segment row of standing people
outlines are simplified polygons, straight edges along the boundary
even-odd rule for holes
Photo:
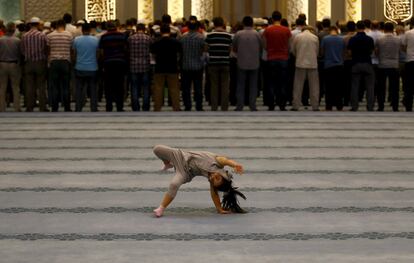
[[[308,81],[312,110],[319,110],[321,91],[325,93],[327,111],[335,106],[340,111],[349,99],[352,111],[358,110],[361,86],[367,90],[367,110],[372,111],[377,97],[379,110],[384,110],[386,78],[389,78],[390,94],[393,110],[397,112],[399,103],[399,80],[398,71],[400,50],[407,48],[407,73],[410,68],[410,56],[413,45],[410,32],[402,39],[394,35],[393,24],[387,22],[384,34],[380,37],[370,37],[365,35],[365,23],[348,23],[349,34],[344,37],[338,36],[338,30],[334,27],[321,31],[317,37],[312,27],[306,27],[304,18],[298,18],[295,31],[281,25],[282,15],[276,11],[272,15],[273,24],[259,32],[253,28],[253,20],[250,16],[243,19],[244,29],[233,35],[227,32],[222,18],[214,18],[214,31],[205,36],[199,33],[199,24],[195,22],[188,25],[189,32],[179,38],[171,35],[171,20],[166,19],[164,24],[158,28],[159,36],[155,39],[146,34],[145,24],[137,24],[137,32],[130,36],[117,31],[116,24],[109,22],[107,26],[108,32],[97,38],[90,35],[90,27],[87,23],[82,26],[83,35],[75,38],[65,30],[67,26],[64,21],[58,21],[56,30],[46,36],[38,30],[39,19],[34,18],[30,21],[31,29],[19,40],[6,39],[16,53],[0,57],[1,72],[16,76],[12,82],[15,100],[15,109],[19,110],[18,79],[20,50],[25,59],[26,101],[28,111],[32,111],[37,90],[41,110],[46,111],[46,91],[44,83],[47,67],[49,67],[48,87],[49,103],[53,111],[57,111],[61,102],[66,111],[70,111],[70,94],[71,50],[75,56],[76,90],[76,111],[82,111],[88,89],[92,111],[97,111],[97,93],[96,84],[100,67],[104,82],[107,111],[111,111],[115,101],[117,111],[123,111],[125,94],[123,86],[127,71],[131,89],[132,110],[141,110],[139,97],[143,97],[143,110],[149,111],[151,92],[153,97],[155,111],[160,111],[164,103],[164,86],[168,87],[173,110],[180,111],[180,87],[185,110],[192,110],[192,87],[194,87],[194,98],[196,110],[203,111],[203,72],[211,82],[209,96],[212,110],[229,110],[229,68],[231,50],[237,57],[237,73],[236,110],[243,110],[247,93],[249,109],[256,112],[259,75],[263,76],[265,103],[271,111],[277,106],[283,111],[292,96],[292,110],[299,110],[302,102],[302,95],[306,80]],[[412,110],[412,83],[409,73],[402,79],[406,80],[404,104],[408,112]],[[289,62],[293,59],[294,70],[289,70]],[[151,67],[151,53],[156,65]],[[373,56],[378,58],[377,64],[373,63]],[[3,95],[1,108],[5,108]],[[10,25],[9,34],[14,29]],[[181,88],[178,82],[181,75]]]

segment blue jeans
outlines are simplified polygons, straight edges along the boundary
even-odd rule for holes
[[[90,108],[92,112],[97,112],[97,71],[80,71],[76,70],[76,96],[75,94],[76,100],[76,111],[81,112],[83,107],[85,103],[85,99],[87,95],[88,89],[90,93]]]
[[[143,73],[132,73],[130,74],[131,80],[131,88],[132,110],[135,111],[140,111],[140,105],[139,98],[142,93],[143,95],[143,110],[145,111],[149,111],[150,109],[150,100],[149,79],[149,74],[150,73],[147,72]]]
[[[288,78],[288,60],[274,60],[272,61],[268,61],[269,69],[269,74],[272,76],[269,76],[269,85],[268,90],[269,98],[268,102],[269,110],[274,110],[275,106],[275,102],[279,106],[281,110],[285,110],[287,98],[286,92],[287,88]]]

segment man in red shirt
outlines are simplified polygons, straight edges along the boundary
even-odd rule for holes
[[[6,29],[5,31],[4,21],[0,19],[0,37],[4,36],[5,34],[5,33]]]
[[[276,105],[278,105],[281,111],[286,111],[286,93],[288,78],[288,74],[289,43],[291,36],[291,32],[288,28],[281,25],[282,15],[279,11],[274,11],[272,15],[273,25],[267,28],[263,34],[265,50],[267,51],[267,57],[270,68],[269,74],[273,75],[270,79],[268,88],[269,96],[269,110],[273,111],[275,107],[275,96],[276,98]]]

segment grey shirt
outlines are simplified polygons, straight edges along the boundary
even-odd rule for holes
[[[393,34],[389,33],[387,33],[377,40],[376,46],[379,62],[378,68],[398,68],[399,66],[399,57],[401,44],[401,39]]]
[[[377,41],[384,35],[381,31],[377,30],[370,30],[372,31],[368,31],[366,34],[374,40],[374,45],[377,45]],[[374,51],[372,55],[371,54],[372,60],[372,64],[374,65],[378,65],[379,63],[379,59],[377,55]]]
[[[216,159],[218,155],[209,152],[205,152],[199,151],[195,152],[186,152],[187,162],[189,171],[190,181],[196,176],[202,176],[208,178],[209,173],[216,172],[223,173],[224,171],[223,169],[224,167],[218,163]]]
[[[0,62],[17,62],[19,61],[21,56],[20,47],[21,40],[14,36],[10,36],[4,35],[6,36],[0,37]]]
[[[404,41],[404,46],[408,47],[407,48],[407,55],[406,62],[413,62],[414,60],[414,29],[410,30],[411,31],[406,32],[405,37],[403,41]]]
[[[260,65],[260,61],[261,53],[263,49],[263,44],[262,39],[260,34],[252,28],[248,27],[236,33],[233,40],[233,49],[237,54],[238,68],[245,70],[254,70],[258,69]]]

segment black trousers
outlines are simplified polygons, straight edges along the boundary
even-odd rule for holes
[[[376,91],[376,95],[378,103],[378,110],[383,112],[385,106],[386,94],[387,78],[389,82],[389,93],[391,97],[391,104],[394,111],[398,111],[399,105],[399,89],[400,85],[399,80],[399,73],[397,68],[379,68],[377,77],[378,83]]]
[[[110,113],[113,109],[113,102],[117,103],[116,104],[117,112],[123,111],[124,103],[124,80],[127,66],[125,62],[116,61],[112,62],[104,62],[104,83],[106,103],[106,111]]]
[[[345,89],[345,81],[344,83],[345,70],[344,66],[334,66],[324,70],[325,91],[326,107],[327,110],[331,110],[335,106],[338,110],[342,110],[344,105]]]
[[[65,111],[70,111],[70,83],[71,65],[69,61],[65,60],[52,60],[50,67],[50,78],[51,82],[49,95],[50,97],[52,109],[53,112],[57,112],[59,107],[59,101],[63,104]]]
[[[413,104],[414,84],[414,61],[406,63],[405,73],[406,79],[406,86],[404,92],[404,104],[406,108],[407,111],[412,111]]]
[[[196,103],[196,111],[203,111],[203,104],[202,106],[203,100],[203,70],[199,70],[197,71],[183,71],[181,77],[182,77],[181,81],[182,89],[182,96],[186,111],[191,111],[192,107],[192,97],[191,99],[192,91],[192,86],[194,86],[194,100]]]

